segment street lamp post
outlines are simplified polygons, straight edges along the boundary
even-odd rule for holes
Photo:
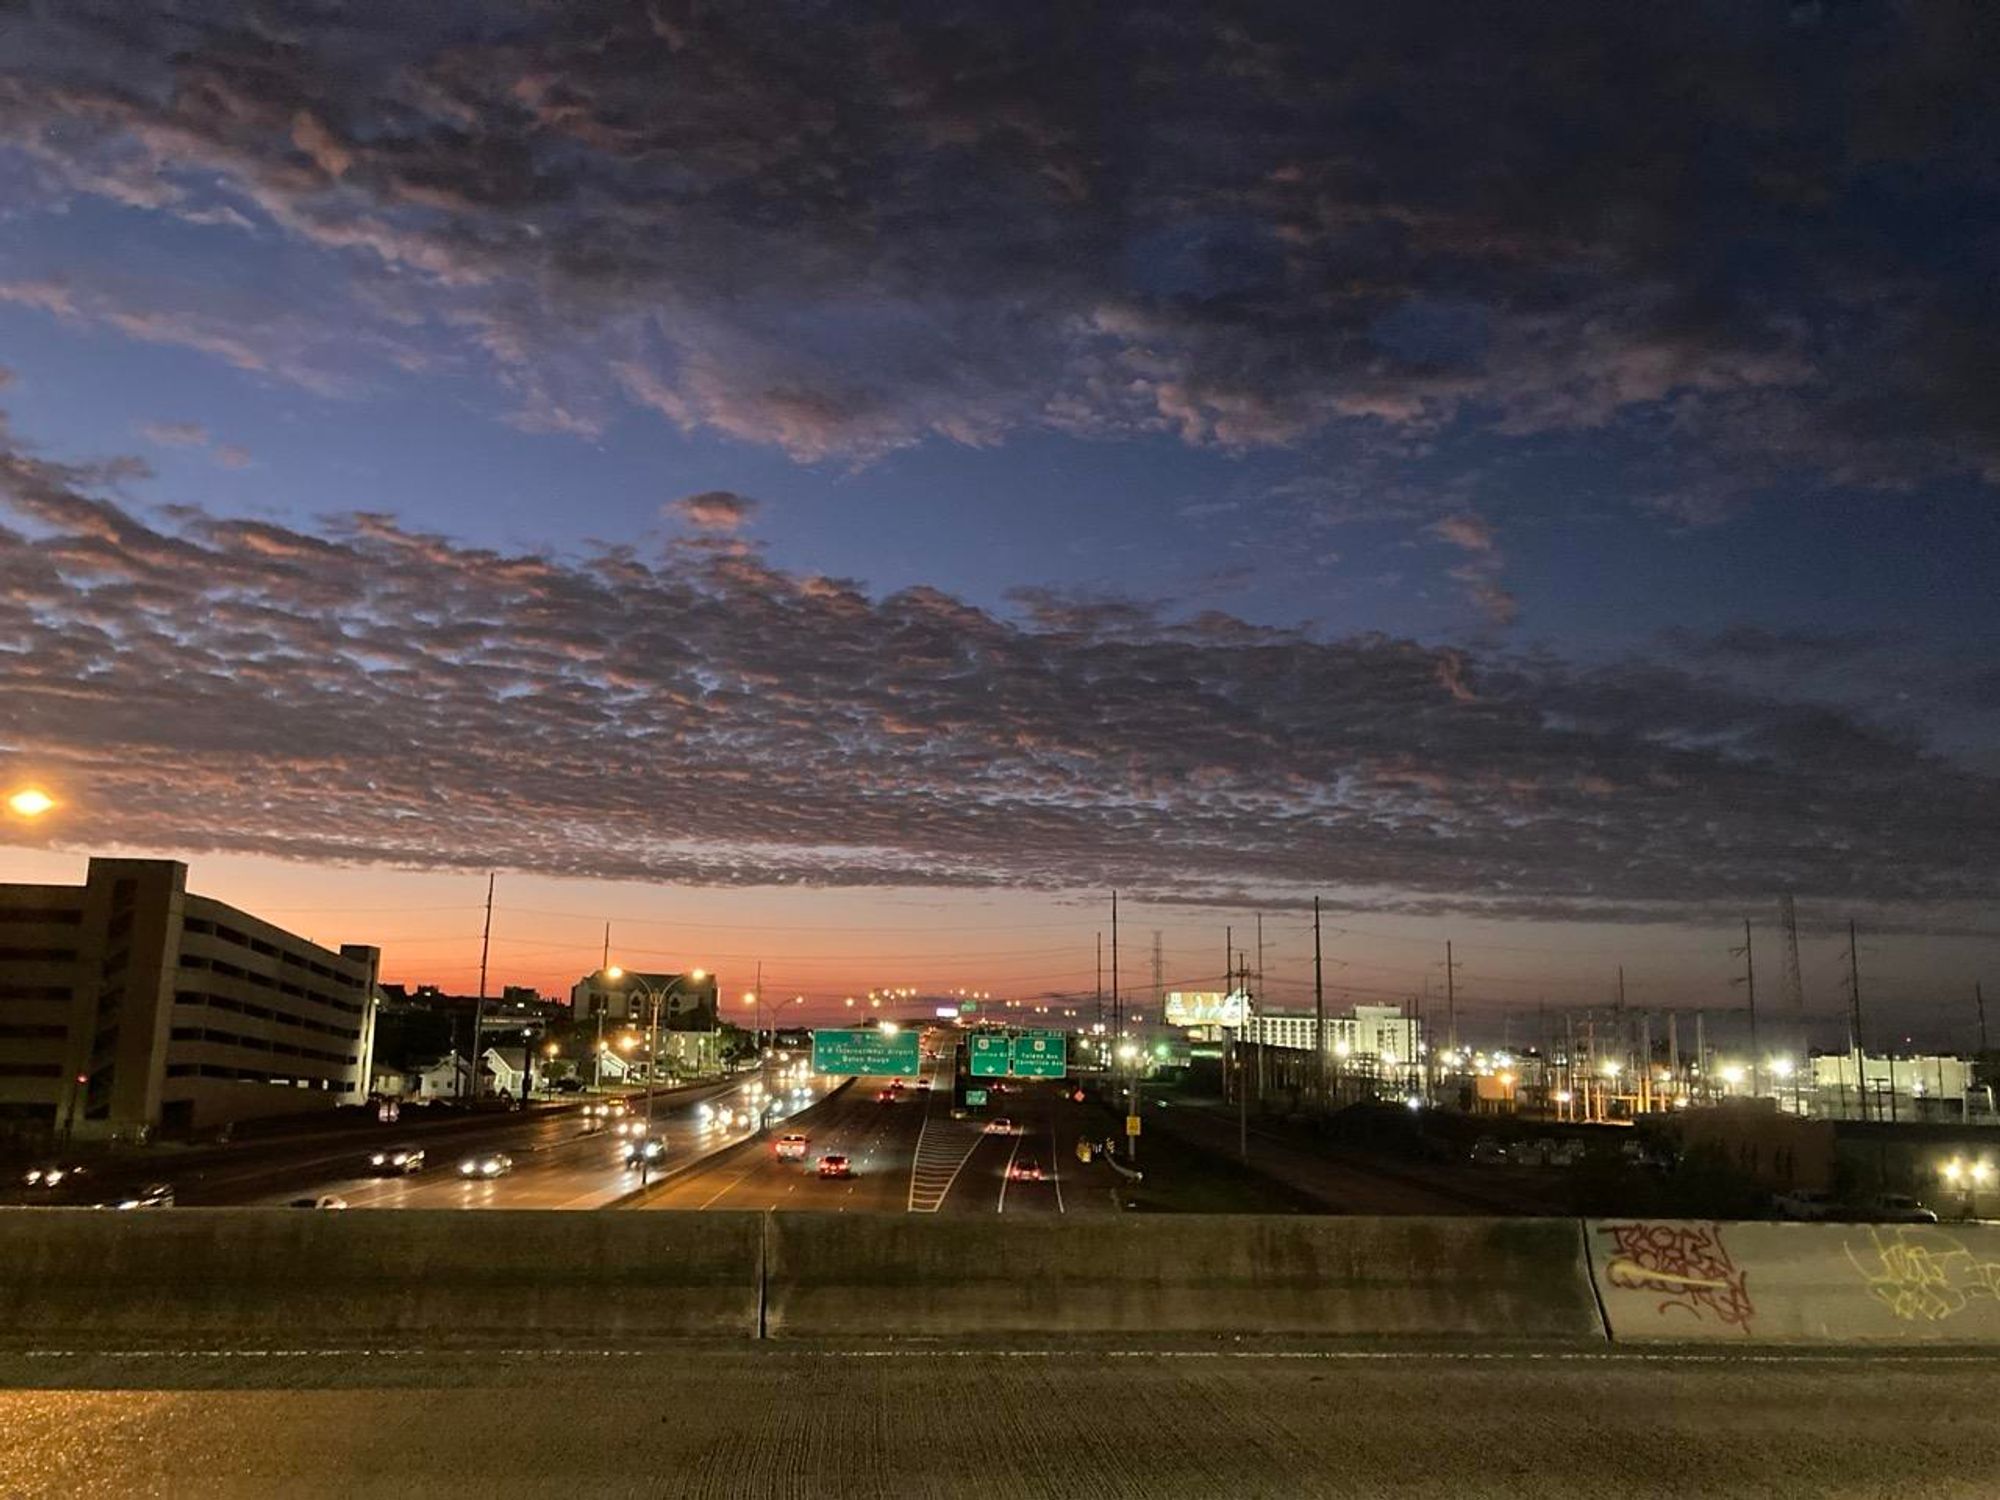
[[[684,975],[673,975],[667,984],[657,990],[634,975],[636,987],[647,997],[649,1005],[647,1090],[646,1095],[644,1140],[651,1141],[653,1137],[654,1103],[657,1085],[659,1019],[662,1002],[686,979],[701,980],[707,977],[705,970],[695,969]],[[649,1182],[650,1157],[641,1150],[641,1188]],[[610,966],[600,972],[613,980],[625,977],[625,971],[617,966]]]

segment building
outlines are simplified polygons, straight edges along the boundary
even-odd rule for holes
[[[1864,1053],[1858,1060],[1853,1053],[1812,1056],[1813,1112],[1829,1116],[1895,1121],[1959,1117],[1974,1111],[1992,1112],[1987,1088],[1976,1081],[1974,1065],[1970,1060],[1942,1055],[1895,1056]],[[1784,1097],[1784,1084],[1766,1077],[1766,1091]]]
[[[1395,1006],[1357,1006],[1348,1014],[1327,1016],[1328,1053],[1339,1058],[1411,1060],[1415,1050],[1416,1023]],[[1242,1042],[1279,1049],[1313,1051],[1318,1019],[1310,1014],[1253,1011],[1243,1025]]]
[[[718,1019],[718,977],[700,970],[685,974],[650,973],[613,968],[584,976],[570,990],[573,1019],[580,1024],[592,1023],[601,1015],[607,1025],[645,1025],[651,1021],[655,999],[659,1005],[658,1025],[667,1030],[714,1030]]]
[[[577,1026],[596,1025],[600,1040],[593,1043],[604,1059],[622,1055],[631,1065],[630,1077],[643,1082],[647,1072],[645,1051],[648,1040],[657,1040],[659,1077],[703,1076],[721,1071],[723,1052],[734,1032],[720,1023],[717,976],[698,969],[687,974],[652,973],[610,968],[582,977],[571,989],[572,1015]]]
[[[19,1132],[136,1139],[160,1132],[179,1135],[240,1119],[362,1102],[371,1076],[379,949],[351,944],[334,952],[218,901],[186,891],[187,866],[177,861],[92,858],[82,886],[23,884],[0,885],[0,1120]]]

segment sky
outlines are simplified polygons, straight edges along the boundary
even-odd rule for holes
[[[1798,900],[1810,1007],[1837,1015],[1849,918],[1884,1027],[1964,1046],[1975,980],[2000,980],[2000,633],[1990,595],[2000,552],[2000,25],[1980,2],[1621,5],[921,6],[440,3],[72,3],[0,9],[0,778],[54,791],[54,815],[0,826],[0,877],[73,880],[92,851],[188,858],[195,888],[385,951],[391,978],[472,984],[485,871],[502,871],[495,980],[559,990],[613,946],[662,966],[715,960],[829,1008],[879,985],[1089,994],[1111,888],[1124,894],[1143,983],[1158,930],[1169,984],[1220,981],[1224,933],[1267,913],[1270,994],[1302,997],[1314,894],[1337,931],[1339,1000],[1393,1000],[1452,974],[1478,1024],[1612,998],[1621,962],[1635,1005],[1729,1008],[1745,918],[1776,973],[1778,898]]]

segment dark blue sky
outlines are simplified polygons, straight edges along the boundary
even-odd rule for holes
[[[1185,900],[1289,899],[1328,881],[1383,909],[1616,921],[1710,916],[1783,891],[1904,926],[1979,926],[2000,839],[2000,630],[1989,599],[2000,554],[2000,45],[1989,7],[1965,3],[1475,7],[929,7],[903,18],[837,7],[467,3],[371,17],[299,3],[123,5],[101,0],[0,16],[0,403],[7,415],[16,767],[86,783],[113,764],[130,800],[89,836],[427,865],[443,846],[565,875],[1048,888],[1157,876]],[[214,745],[218,711],[257,791],[237,834],[177,820],[164,787]],[[338,836],[304,812],[327,784],[370,789]],[[186,686],[202,711],[137,713],[132,682]],[[396,725],[370,765],[328,724]],[[492,715],[519,732],[470,748],[452,728]],[[729,849],[690,870],[684,839]]]

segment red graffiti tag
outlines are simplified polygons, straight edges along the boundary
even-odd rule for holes
[[[1698,1321],[1714,1321],[1748,1332],[1756,1310],[1747,1290],[1747,1273],[1736,1267],[1723,1241],[1721,1224],[1632,1223],[1600,1225],[1598,1232],[1612,1241],[1604,1272],[1610,1285],[1616,1289],[1660,1295],[1656,1310],[1663,1318],[1671,1312],[1684,1312]]]

